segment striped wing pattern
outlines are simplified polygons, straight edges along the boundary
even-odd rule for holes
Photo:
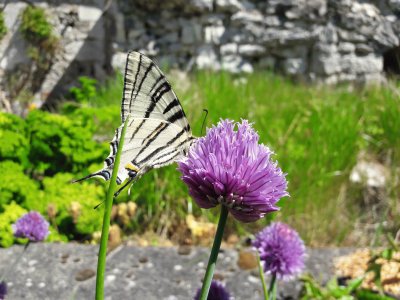
[[[105,160],[103,169],[81,179],[82,180],[93,177],[99,177],[109,181],[111,175],[123,125],[129,115],[127,130],[125,136],[117,180],[118,185],[128,178],[131,179],[138,178],[149,170],[170,164],[185,155],[195,139],[192,135],[187,119],[178,99],[161,70],[147,57],[137,52],[129,52],[126,64],[121,112],[122,125],[117,129],[113,139],[110,144],[110,154]]]

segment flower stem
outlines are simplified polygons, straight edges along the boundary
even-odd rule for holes
[[[277,292],[277,285],[276,276],[274,273],[271,278],[270,284],[268,292],[269,296],[269,300],[276,300]]]
[[[265,280],[264,271],[261,263],[260,258],[258,251],[257,252],[257,257],[259,269],[259,273],[263,289],[264,295],[264,299],[267,300],[269,299],[268,296],[269,295],[268,292]]]
[[[121,134],[117,151],[114,164],[112,175],[106,197],[104,214],[103,219],[102,231],[99,251],[98,258],[97,273],[96,278],[96,300],[104,300],[104,278],[106,261],[107,247],[108,238],[109,234],[110,218],[113,200],[114,193],[117,185],[116,180],[118,172],[118,168],[120,163],[120,159],[122,151],[126,129],[129,120],[129,116],[125,121]]]
[[[221,204],[221,211],[217,229],[213,244],[210,255],[203,283],[200,296],[200,300],[207,300],[210,287],[214,272],[219,251],[227,218],[228,214],[228,208]]]

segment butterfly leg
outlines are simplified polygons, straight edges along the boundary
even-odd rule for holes
[[[134,177],[129,177],[128,181],[116,192],[114,194],[114,198],[118,196],[123,190],[135,180],[136,175],[136,173]]]

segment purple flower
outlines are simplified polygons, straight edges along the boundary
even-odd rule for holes
[[[4,300],[7,294],[7,286],[5,282],[3,281],[1,281],[0,284],[0,300]]]
[[[210,287],[209,293],[207,299],[208,300],[229,300],[230,296],[228,292],[224,286],[218,281],[212,280]],[[200,300],[201,289],[202,288],[198,289],[196,294],[194,300]]]
[[[263,264],[264,272],[272,275],[276,275],[278,279],[282,279],[287,280],[292,278],[301,273],[304,268],[305,252],[305,247],[304,243],[296,231],[285,224],[277,222],[270,225],[257,234],[255,240],[253,241],[253,245],[259,253],[261,263]]]
[[[35,211],[31,211],[20,218],[16,221],[16,223],[12,225],[15,237],[26,238],[34,242],[41,241],[45,239],[49,233],[49,224],[41,215],[41,214]]]
[[[207,135],[199,139],[191,148],[188,155],[179,162],[179,169],[182,174],[182,180],[188,185],[190,194],[201,208],[210,208],[221,204],[227,206],[235,218],[243,222],[253,222],[263,217],[267,213],[279,210],[276,204],[281,197],[288,195],[286,191],[287,183],[285,176],[275,162],[271,161],[272,152],[262,144],[258,144],[259,136],[245,119],[240,124],[229,120],[221,120],[218,124],[207,131]],[[237,131],[233,130],[237,127]]]

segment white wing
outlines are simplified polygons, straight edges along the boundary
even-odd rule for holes
[[[186,154],[188,149],[195,139],[191,134],[191,130],[183,110],[177,97],[163,74],[153,61],[138,52],[129,52],[127,59],[124,82],[124,89],[121,110],[122,125],[117,129],[113,139],[110,144],[110,155],[106,158],[103,169],[77,181],[99,176],[108,181],[111,177],[112,171],[123,125],[129,115],[128,123],[118,174],[117,181],[118,185],[128,178],[138,178],[152,168],[155,168],[170,164]]]

